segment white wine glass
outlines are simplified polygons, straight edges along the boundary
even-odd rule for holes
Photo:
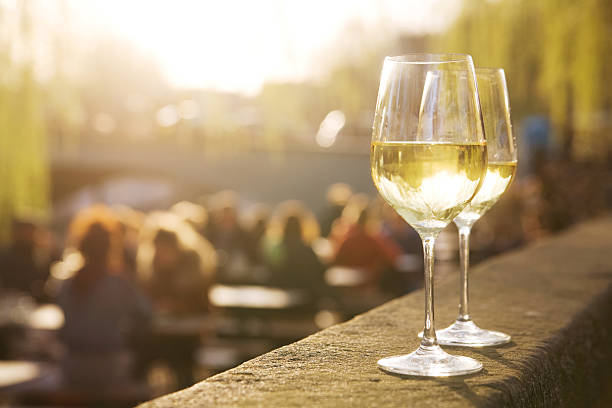
[[[468,357],[450,355],[441,349],[436,338],[434,319],[434,244],[437,236],[463,209],[477,192],[486,171],[486,147],[472,59],[468,54],[410,54],[385,59],[381,77],[373,128],[371,151],[372,177],[379,192],[395,211],[418,232],[423,242],[425,279],[425,312],[424,335],[417,350],[409,354],[384,358],[378,361],[378,366],[388,372],[405,375],[436,377],[470,374],[482,370],[482,363]]]
[[[468,283],[469,253],[469,239],[472,226],[478,220],[493,206],[508,188],[515,175],[517,164],[517,148],[511,125],[508,94],[504,70],[497,68],[477,68],[476,75],[487,144],[488,160],[486,176],[480,189],[471,202],[454,220],[459,232],[460,268],[460,296],[459,315],[453,325],[437,332],[439,343],[445,345],[478,347],[499,345],[507,343],[511,340],[511,336],[501,332],[481,329],[473,322],[468,309],[469,288]]]

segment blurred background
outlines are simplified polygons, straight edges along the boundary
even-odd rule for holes
[[[1,0],[0,11],[0,404],[15,406],[127,406],[183,387],[421,287],[422,257],[419,236],[378,198],[370,178],[369,142],[383,56],[414,52],[461,52],[473,55],[476,66],[500,66],[506,70],[515,132],[519,142],[519,175],[497,205],[475,226],[472,236],[472,262],[537,241],[580,221],[608,212],[612,204],[612,6],[608,0],[435,0],[189,1]],[[438,280],[457,272],[457,232],[450,226],[437,243]]]

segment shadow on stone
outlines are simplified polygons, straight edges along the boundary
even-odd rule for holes
[[[503,355],[499,353],[498,349],[507,349],[511,348],[516,347],[516,343],[513,340],[508,343],[503,345],[492,347],[473,348],[469,348],[470,351],[498,362],[509,368],[513,369],[517,369],[519,368],[515,363],[510,360],[506,359]],[[446,346],[444,347],[457,352],[467,349],[465,347],[455,346]]]
[[[471,406],[476,407],[485,406],[486,400],[474,392],[470,386],[464,380],[488,375],[487,369],[484,369],[478,373],[463,376],[443,377],[428,377],[412,376],[390,373],[380,369],[379,370],[384,373],[404,380],[414,380],[422,382],[432,382],[445,387],[451,392],[458,394],[471,404]]]
[[[480,396],[473,391],[473,387],[471,387],[464,381],[466,377],[461,377],[461,379],[456,379],[453,381],[442,381],[438,379],[435,381],[442,385],[446,385],[449,391],[456,393],[460,395],[474,407],[482,407],[486,405],[486,400],[484,397]],[[487,374],[486,370],[483,369],[479,374],[483,375]]]

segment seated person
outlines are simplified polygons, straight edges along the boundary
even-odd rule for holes
[[[63,284],[58,297],[58,303],[64,314],[66,320],[59,336],[67,349],[62,366],[65,385],[71,387],[83,387],[97,390],[126,384],[131,378],[132,354],[129,347],[130,340],[133,335],[147,329],[150,318],[150,310],[145,299],[128,280],[119,275],[110,273],[110,265],[115,257],[121,256],[120,235],[120,225],[110,212],[102,207],[96,207],[78,215],[71,225],[71,237],[83,258],[82,267],[69,279]]]
[[[213,280],[216,264],[216,255],[213,247],[188,223],[171,213],[160,212],[150,214],[141,232],[141,240],[138,253],[138,268],[142,283],[153,303],[157,319],[164,322],[170,327],[194,317],[202,317],[210,311],[208,293]],[[148,347],[142,350],[142,364],[149,366],[158,359],[167,363],[174,372],[178,388],[186,388],[195,382],[193,371],[196,351],[201,345],[201,336],[207,334],[201,329],[193,330],[164,330],[155,332]]]
[[[208,306],[207,295],[208,283],[201,269],[200,258],[199,254],[192,250],[181,248],[177,235],[172,231],[160,229],[154,239],[154,255],[152,265],[152,274],[150,279],[147,283],[148,292],[158,311],[174,315],[195,313],[207,310]]]
[[[355,196],[346,207],[336,228],[342,232],[336,234],[337,248],[333,262],[334,266],[341,266],[363,270],[367,276],[362,286],[372,289],[380,289],[382,281],[385,275],[394,270],[396,260],[401,251],[397,244],[387,239],[367,226],[370,220],[369,203],[365,197]]]
[[[313,250],[311,244],[319,235],[319,228],[315,218],[300,202],[288,201],[279,205],[269,226],[266,238],[263,243],[266,262],[272,273],[270,284],[277,286],[294,289],[303,289],[308,291],[314,299],[322,295],[325,290],[324,277],[324,267]]]
[[[0,263],[2,267],[0,271],[0,284],[4,290],[27,293],[38,300],[43,299],[43,285],[49,274],[51,255],[41,250],[39,239],[40,228],[33,222],[21,219],[16,219],[12,221],[11,241],[4,251],[0,251]]]

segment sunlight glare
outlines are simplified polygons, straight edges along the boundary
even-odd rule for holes
[[[242,0],[229,0],[221,2],[180,0],[171,1],[67,0],[72,14],[82,33],[94,31],[119,35],[156,58],[171,84],[179,88],[207,88],[249,94],[255,94],[266,80],[288,81],[306,79],[322,65],[321,51],[330,50],[348,24],[359,20],[370,32],[377,32],[380,42],[394,31],[420,32],[437,30],[447,20],[446,16],[453,7],[441,7],[441,3],[448,4],[461,3],[447,0],[434,0],[424,3],[419,0],[339,0],[331,2],[320,0],[305,2],[294,0],[263,0],[255,2]]]

